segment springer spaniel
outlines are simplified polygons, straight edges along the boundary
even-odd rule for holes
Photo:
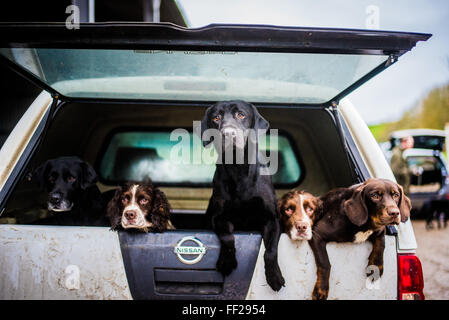
[[[278,200],[277,206],[284,232],[288,235],[291,240],[310,240],[312,237],[312,227],[322,203],[320,199],[305,191],[292,190],[283,195],[281,199]]]
[[[140,231],[146,232],[150,231],[155,232],[162,232],[166,230],[171,230],[175,229],[170,220],[170,206],[164,193],[160,190],[152,185],[150,181],[144,182],[128,182],[116,189],[114,197],[109,202],[107,208],[107,216],[110,220],[111,230],[117,230],[120,226],[124,229],[136,229]]]

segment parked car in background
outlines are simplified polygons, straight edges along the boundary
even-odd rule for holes
[[[429,129],[407,129],[405,130],[400,130],[392,132],[390,136],[390,149],[392,149],[399,144],[399,140],[404,137],[411,136],[414,138],[414,148],[425,149],[429,149],[443,151],[445,143],[445,131],[441,130]]]
[[[278,170],[272,177],[277,197],[294,188],[306,190],[315,195],[321,195],[334,188],[360,183],[370,178],[395,179],[373,136],[354,105],[345,96],[396,62],[419,42],[429,39],[429,34],[384,31],[240,25],[213,25],[195,29],[188,29],[166,23],[156,24],[113,23],[81,24],[78,31],[67,30],[64,24],[0,24],[0,61],[42,88],[42,92],[30,106],[10,135],[0,151],[0,299],[310,299],[316,278],[314,257],[308,243],[293,241],[284,233],[279,241],[278,260],[287,285],[277,293],[267,285],[264,269],[264,246],[259,233],[252,230],[235,231],[235,242],[238,267],[225,279],[215,268],[221,244],[214,232],[206,227],[205,213],[211,194],[215,164],[190,158],[203,152],[201,140],[192,130],[193,121],[201,121],[207,107],[218,100],[240,99],[253,103],[273,129],[278,129],[278,143],[260,142],[261,148],[278,156]],[[48,159],[69,155],[79,157],[93,166],[99,177],[98,188],[105,194],[122,182],[149,176],[166,195],[172,209],[172,222],[177,229],[161,233],[114,232],[105,227],[36,225],[46,214],[46,197],[26,175]],[[390,228],[385,238],[384,269],[381,279],[367,279],[367,263],[372,247],[371,243],[328,243],[327,248],[332,265],[329,299],[424,299],[421,263],[415,254],[417,244],[409,221]],[[178,141],[170,136],[175,129],[181,129],[190,140],[185,144],[191,162],[174,162],[169,154]]]
[[[423,218],[428,215],[426,203],[438,197],[442,190],[446,190],[446,186],[449,182],[449,176],[447,162],[444,156],[443,152],[445,144],[445,134],[443,130],[423,129],[410,129],[404,130],[396,131],[391,134],[390,139],[385,145],[390,144],[390,150],[384,152],[388,160],[391,155],[391,149],[398,145],[401,138],[411,136],[414,138],[414,147],[404,151],[403,156],[407,159],[410,171],[411,180],[410,193],[410,198],[412,202],[412,216],[416,218]]]
[[[444,157],[441,152],[437,150],[421,149],[412,148],[404,151],[404,157],[407,159],[411,173],[410,199],[411,199],[413,208],[412,211],[414,217],[424,217],[428,214],[423,209],[426,202],[430,201],[438,196],[441,190],[445,189],[445,188],[449,182],[448,167]]]

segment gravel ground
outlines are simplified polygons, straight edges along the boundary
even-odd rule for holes
[[[445,229],[437,229],[436,221],[434,221],[434,229],[428,231],[425,227],[425,220],[412,220],[412,223],[418,245],[417,254],[422,264],[424,279],[424,293],[427,300],[449,300],[449,227]]]

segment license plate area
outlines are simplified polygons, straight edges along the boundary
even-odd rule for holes
[[[119,236],[124,264],[130,291],[134,299],[245,299],[253,274],[259,252],[262,237],[258,233],[240,232],[235,233],[236,254],[238,266],[229,276],[223,277],[215,268],[220,248],[220,243],[215,233],[208,231],[197,231],[178,230],[161,233],[139,233],[120,231]]]

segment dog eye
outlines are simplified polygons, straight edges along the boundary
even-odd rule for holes
[[[214,117],[213,120],[215,122],[219,122],[221,119],[221,115],[218,115]]]
[[[306,210],[305,210],[307,214],[312,214],[314,211],[314,209],[310,207],[306,207]]]
[[[392,198],[399,198],[400,195],[398,194],[400,193],[394,192],[392,196],[394,197]]]
[[[126,196],[121,199],[121,200],[123,204],[124,204],[128,203],[129,199],[129,196]]]
[[[293,208],[292,207],[288,207],[284,209],[284,212],[288,215],[292,215],[293,211]]]
[[[56,180],[55,179],[53,176],[49,176],[48,179],[49,182],[52,183]]]
[[[245,118],[245,114],[244,114],[241,112],[237,112],[236,115],[237,118],[241,120]]]
[[[148,203],[148,199],[144,198],[143,198],[139,200],[139,203],[142,205],[144,205]]]
[[[71,183],[75,181],[77,179],[75,177],[71,176],[70,175],[67,179],[68,182]]]
[[[381,199],[381,195],[378,193],[373,193],[372,195],[371,193],[371,198],[375,200],[379,200]]]

